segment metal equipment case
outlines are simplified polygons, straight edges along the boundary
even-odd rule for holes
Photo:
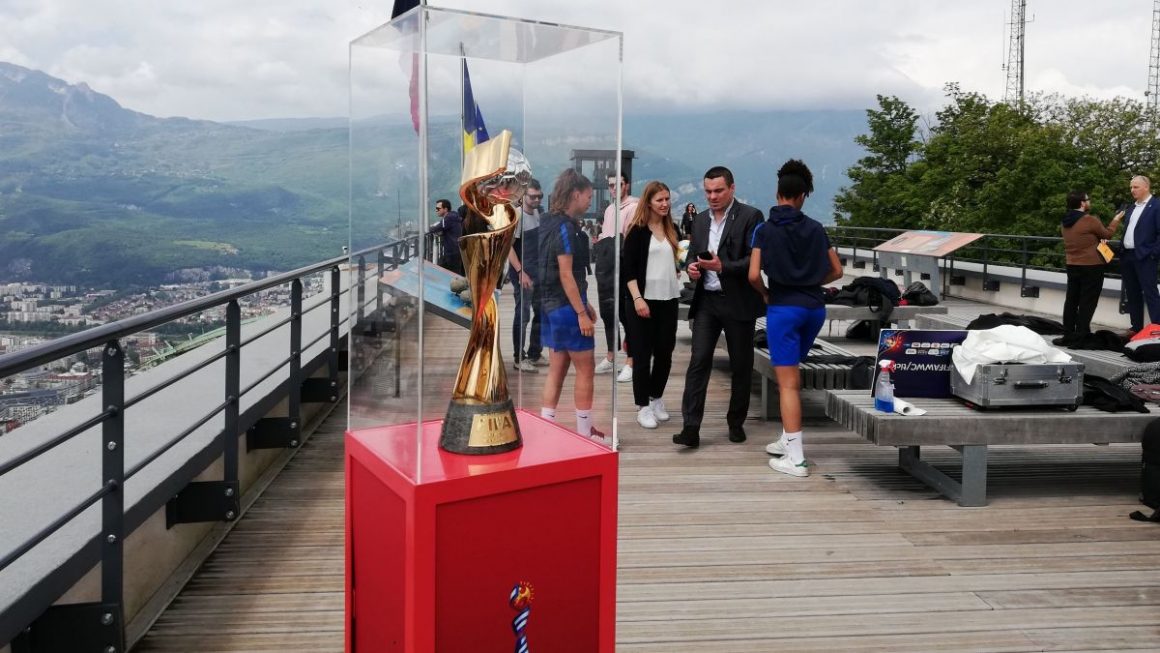
[[[956,371],[951,371],[951,393],[976,408],[1016,407],[1043,407],[1062,406],[1074,411],[1082,402],[1084,366],[1080,362],[1042,364],[982,364],[976,369],[974,377],[969,383]]]

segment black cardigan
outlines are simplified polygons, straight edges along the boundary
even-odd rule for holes
[[[636,280],[638,284],[638,290],[642,297],[645,291],[647,267],[650,243],[652,236],[651,232],[647,225],[632,227],[625,235],[622,242],[620,275],[622,288],[626,289],[625,295],[627,303],[635,300],[627,293],[627,283],[632,280]],[[676,266],[674,260],[673,267],[676,275]]]

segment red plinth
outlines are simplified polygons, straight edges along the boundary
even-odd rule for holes
[[[512,623],[520,613],[508,603],[512,590],[518,583],[528,583],[533,593],[523,632],[531,652],[580,653],[614,651],[617,481],[616,453],[526,411],[517,411],[524,447],[512,452],[484,457],[453,454],[438,449],[441,421],[425,422],[418,438],[415,424],[350,431],[346,436],[346,650],[352,653],[513,651],[518,638]]]

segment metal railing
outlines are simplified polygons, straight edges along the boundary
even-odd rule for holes
[[[0,616],[0,644],[12,638],[13,651],[94,651],[118,653],[126,648],[123,608],[123,543],[127,534],[123,484],[212,419],[224,413],[224,426],[212,445],[223,462],[223,480],[192,483],[192,476],[184,479],[190,500],[180,506],[181,495],[166,503],[167,521],[232,521],[239,514],[238,438],[250,426],[241,424],[240,399],[289,363],[289,417],[284,419],[286,445],[294,448],[299,444],[301,400],[308,389],[303,369],[303,352],[329,338],[325,356],[328,378],[322,380],[321,395],[337,401],[341,329],[353,318],[339,314],[342,296],[356,289],[355,322],[362,322],[371,303],[376,316],[383,310],[382,291],[369,301],[365,298],[369,256],[374,258],[374,277],[419,255],[419,237],[413,236],[317,263],[262,280],[66,336],[27,349],[0,356],[0,379],[95,348],[102,348],[101,412],[22,454],[0,464],[0,478],[93,428],[101,425],[101,486],[0,558],[0,573],[97,503],[101,504],[100,532],[101,598],[99,602],[47,608],[58,597],[41,595],[29,601],[45,606],[29,606],[24,617],[14,614]],[[120,342],[128,336],[223,305],[227,306],[224,350],[129,398],[125,394],[125,354]],[[125,412],[151,396],[224,358],[223,400],[129,469],[125,469]],[[240,300],[251,294],[290,284],[290,315],[242,340]],[[257,380],[241,388],[241,351],[246,346],[289,324],[289,354]],[[302,342],[302,315],[329,307],[329,328],[309,342]],[[303,305],[303,278],[329,272],[329,289],[319,301]],[[339,267],[350,262],[357,268],[352,285],[344,288]],[[5,437],[20,437],[20,430]]]
[[[997,290],[999,286],[990,268],[997,265],[1020,268],[1022,296],[1038,296],[1038,287],[1028,282],[1027,271],[1032,270],[1066,273],[1066,260],[1063,237],[1055,237],[1003,234],[987,234],[945,258],[943,266],[947,281],[952,285],[961,285],[961,278],[955,274],[955,263],[970,263],[982,265],[983,290]],[[875,272],[879,269],[878,255],[873,248],[909,230],[890,228],[831,226],[826,227],[833,246],[852,250],[852,257],[857,264],[859,256],[869,257]],[[1119,278],[1119,268],[1109,264],[1105,274],[1110,277]]]

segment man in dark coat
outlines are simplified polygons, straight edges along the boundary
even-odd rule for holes
[[[1123,252],[1121,264],[1122,282],[1128,306],[1132,334],[1143,329],[1143,308],[1147,305],[1149,318],[1153,324],[1160,321],[1160,293],[1157,286],[1157,268],[1160,252],[1160,204],[1150,192],[1150,180],[1143,176],[1136,176],[1131,180],[1130,191],[1135,203],[1127,208],[1127,225],[1123,239]]]
[[[759,210],[734,199],[735,187],[733,175],[729,169],[718,165],[706,171],[703,182],[709,209],[697,215],[693,223],[687,271],[696,285],[688,317],[693,322],[691,355],[682,402],[683,429],[673,437],[674,443],[697,448],[714,351],[720,336],[724,331],[732,373],[730,401],[727,416],[729,439],[733,442],[745,442],[746,436],[743,426],[749,407],[754,351],[755,320],[765,309],[761,296],[748,282],[748,273],[752,232],[765,218]]]
[[[440,199],[436,202],[435,211],[440,220],[429,229],[429,233],[441,234],[442,251],[438,260],[439,265],[460,275],[465,273],[457,240],[463,235],[463,221],[461,216],[451,209],[450,201],[446,199]]]

